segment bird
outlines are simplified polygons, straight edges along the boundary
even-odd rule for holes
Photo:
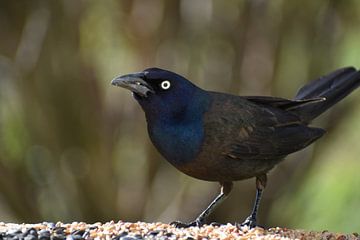
[[[205,224],[208,217],[229,195],[233,186],[233,182],[251,178],[255,178],[256,195],[251,214],[241,223],[235,223],[239,227],[253,228],[257,226],[257,214],[263,192],[267,184],[267,173],[283,160],[287,155],[298,151],[306,147],[324,135],[325,129],[310,126],[311,121],[348,95],[360,85],[360,71],[353,67],[343,67],[306,84],[301,87],[293,99],[268,96],[240,96],[224,93],[204,90],[182,76],[171,71],[153,67],[142,71],[115,77],[111,82],[112,85],[130,90],[144,112],[147,123],[148,134],[154,146],[168,162],[180,171],[196,179],[220,183],[220,193],[194,221],[187,223],[176,221],[171,223],[177,227],[201,226]]]

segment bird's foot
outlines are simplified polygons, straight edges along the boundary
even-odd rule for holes
[[[177,228],[181,228],[196,227],[200,227],[205,224],[201,221],[197,219],[194,221],[189,223],[185,223],[178,221],[171,222],[170,225],[172,225],[176,227]]]
[[[216,227],[214,226],[220,227],[222,224],[223,226],[223,224],[216,222],[212,222],[208,225],[212,226]]]
[[[249,216],[244,222],[240,224],[238,223],[236,223],[237,228],[239,228],[239,229],[244,227],[246,226],[250,229],[257,227],[256,217],[255,219],[253,216]]]

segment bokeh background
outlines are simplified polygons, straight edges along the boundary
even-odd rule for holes
[[[133,0],[78,0],[46,1],[42,0],[10,1],[2,0],[0,4],[0,221],[16,222],[63,221],[83,221],[92,222],[113,220],[169,222],[175,220],[191,221],[219,192],[218,184],[193,179],[180,173],[169,165],[157,152],[148,139],[143,113],[129,92],[109,85],[115,75],[137,71],[153,66],[169,69],[186,76],[198,85],[206,89],[245,95],[272,95],[291,98],[299,87],[309,81],[340,67],[351,65],[360,67],[360,2],[356,0],[337,1],[235,0]],[[360,230],[360,91],[357,91],[312,124],[328,129],[327,135],[311,147],[291,156],[270,173],[267,187],[260,210],[259,223],[266,226],[282,226],[307,229],[351,232]],[[217,209],[210,220],[221,222],[240,222],[249,214],[255,194],[254,179],[236,183],[234,191],[222,206]]]

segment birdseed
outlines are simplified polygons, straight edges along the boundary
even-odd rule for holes
[[[159,222],[153,223],[136,222],[134,223],[121,221],[117,222],[111,221],[112,222],[102,223],[98,222],[93,224],[88,224],[83,222],[63,223],[59,222],[55,223],[22,224],[6,223],[0,222],[0,240],[82,240],[86,239],[101,240],[128,240],[151,239],[171,240],[175,239],[198,240],[218,239],[216,240],[247,239],[274,239],[278,240],[297,239],[301,240],[314,239],[341,240],[360,240],[359,233],[347,234],[333,233],[326,231],[318,232],[312,231],[294,230],[276,227],[276,228],[265,229],[258,227],[251,229],[244,227],[240,229],[231,224],[219,225],[221,226],[205,225],[202,227],[176,228],[168,224]]]

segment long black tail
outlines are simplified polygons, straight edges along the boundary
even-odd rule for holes
[[[305,105],[297,109],[296,108],[296,113],[301,117],[304,122],[309,122],[321,114],[329,108],[341,100],[349,94],[358,87],[360,86],[360,71],[359,71],[352,67],[347,67],[345,68],[339,69],[331,73],[311,82],[304,86],[300,89],[295,97],[295,100],[303,100],[317,98],[324,98],[324,100],[322,101],[315,102],[312,104]]]

